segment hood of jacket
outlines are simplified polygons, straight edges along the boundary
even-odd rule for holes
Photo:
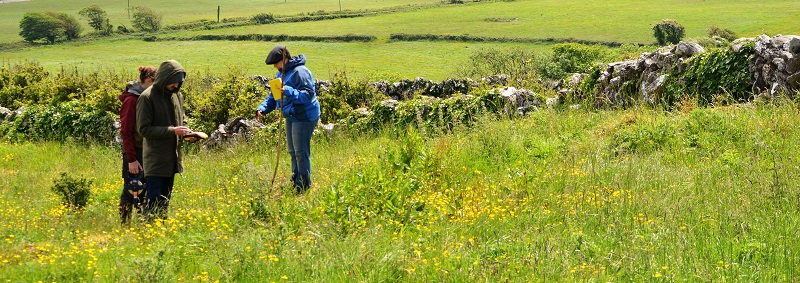
[[[131,81],[126,84],[126,86],[125,90],[119,97],[120,101],[124,101],[125,98],[129,96],[138,96],[142,94],[140,93],[143,93],[145,89],[141,86],[139,82],[135,81]]]
[[[153,85],[150,87],[154,90],[157,90],[157,93],[168,93],[166,87],[169,81],[171,81],[172,77],[180,73],[183,73],[185,79],[185,70],[180,63],[174,60],[168,60],[163,62],[158,69]]]
[[[301,66],[305,65],[306,61],[305,55],[301,54],[300,55],[294,56],[285,64],[284,69],[287,72],[299,66]]]

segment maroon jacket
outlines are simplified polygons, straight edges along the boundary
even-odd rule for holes
[[[138,161],[136,153],[136,148],[141,149],[143,145],[143,137],[138,133],[136,123],[136,113],[138,98],[140,94],[144,91],[138,82],[131,82],[126,85],[126,90],[119,97],[122,104],[120,111],[120,122],[121,124],[120,133],[122,140],[123,151],[128,162]]]

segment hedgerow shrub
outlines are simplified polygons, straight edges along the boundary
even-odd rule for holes
[[[339,36],[295,36],[282,34],[278,35],[260,34],[239,34],[227,35],[223,34],[219,35],[215,34],[205,34],[203,35],[199,35],[183,37],[168,37],[154,38],[153,41],[159,40],[160,41],[172,40],[177,41],[209,41],[213,40],[236,41],[301,41],[324,42],[369,42],[375,40],[376,36],[366,35],[357,35],[351,34]]]
[[[112,143],[115,132],[113,127],[115,115],[105,111],[101,111],[74,99],[72,101],[50,106],[36,105],[28,107],[19,115],[2,121],[0,125],[0,134],[5,140],[17,142],[22,141],[54,141],[63,142],[69,140],[83,142]]]
[[[608,57],[608,52],[602,47],[594,45],[593,46],[576,43],[557,44],[553,48],[553,54],[545,63],[538,66],[539,71],[542,77],[557,80],[563,79],[573,73],[584,73],[596,64],[596,62],[600,62]]]
[[[732,102],[739,102],[749,100],[751,93],[752,79],[748,69],[749,65],[748,60],[754,51],[754,43],[748,43],[737,53],[728,48],[712,49],[698,55],[690,59],[688,67],[683,73],[677,73],[677,69],[673,70],[665,83],[664,95],[658,99],[666,105],[673,105],[680,100],[682,95],[695,99],[701,105],[707,105],[713,102],[715,97]]]
[[[728,41],[729,42],[736,40],[738,37],[736,33],[729,29],[717,27],[718,26],[712,26],[708,28],[707,33],[709,37],[719,37],[724,39]]]
[[[252,21],[259,24],[269,24],[274,22],[275,20],[273,14],[269,13],[261,13],[252,17]]]
[[[509,75],[513,80],[530,80],[538,77],[538,63],[542,58],[536,53],[532,51],[519,48],[503,49],[489,48],[487,49],[481,48],[471,54],[468,61],[465,65],[459,67],[456,72],[457,76],[464,77],[481,78],[501,74]]]
[[[223,124],[236,117],[240,116],[250,118],[254,117],[254,110],[266,97],[267,93],[259,83],[247,77],[238,69],[231,69],[224,77],[220,78],[208,73],[189,74],[195,78],[189,79],[184,92],[187,98],[185,102],[187,116],[191,117],[194,123],[195,130],[210,132],[216,129],[219,124]]]
[[[132,7],[133,11],[133,18],[131,21],[135,29],[147,32],[153,32],[157,31],[161,29],[162,15],[156,12],[151,8],[143,6],[136,6]]]
[[[39,64],[29,62],[27,63],[10,66],[4,64],[0,69],[0,106],[12,108],[16,108],[27,104],[26,101],[34,100],[37,101],[39,100],[26,97],[25,89],[29,86],[40,82],[49,78],[49,73]]]
[[[118,113],[120,105],[118,97],[123,91],[125,83],[133,77],[132,73],[127,75],[113,71],[96,70],[88,74],[81,74],[77,68],[63,68],[55,74],[50,73],[37,63],[33,62],[0,67],[0,106],[16,109],[22,106],[45,105],[53,105],[74,100],[78,100],[99,110]]]
[[[674,44],[679,43],[685,34],[684,27],[679,23],[675,20],[671,19],[665,19],[660,22],[652,27],[656,40],[659,45]]]

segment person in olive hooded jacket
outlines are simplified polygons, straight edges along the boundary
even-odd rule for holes
[[[137,130],[144,137],[143,148],[143,166],[147,180],[145,213],[150,217],[157,216],[163,219],[166,215],[174,183],[174,174],[183,172],[181,147],[182,143],[182,137],[192,131],[185,124],[184,98],[180,91],[186,72],[179,62],[173,60],[169,60],[162,63],[157,72],[153,85],[142,93],[138,99],[137,110]]]

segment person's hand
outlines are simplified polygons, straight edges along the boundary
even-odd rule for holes
[[[139,161],[135,161],[133,162],[129,162],[128,165],[129,170],[130,174],[136,175],[139,174],[139,173],[142,168],[141,163],[140,165]]]
[[[185,140],[191,143],[194,143],[200,140],[199,138],[193,136],[191,137],[185,138]]]
[[[261,110],[257,110],[256,112],[257,116],[257,121],[261,121],[260,120],[263,115],[262,111]]]
[[[177,136],[183,136],[191,132],[191,131],[188,127],[184,126],[179,126],[174,128],[174,134]]]

